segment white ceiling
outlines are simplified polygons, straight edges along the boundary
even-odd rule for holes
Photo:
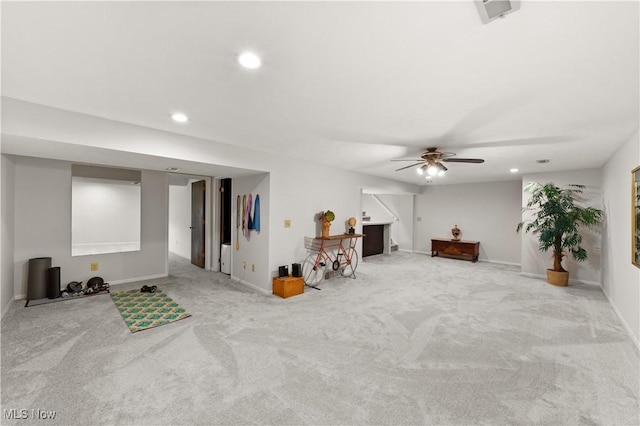
[[[389,161],[400,158],[417,158],[424,149],[432,146],[457,153],[458,157],[485,158],[485,164],[447,164],[450,172],[438,182],[451,183],[513,179],[508,169],[516,167],[523,173],[599,167],[638,129],[640,88],[639,45],[640,14],[638,1],[522,2],[519,11],[484,25],[472,0],[436,2],[2,2],[2,93],[5,97],[261,151],[270,152],[413,183],[425,183],[413,170],[393,171],[407,164]],[[238,67],[236,55],[247,48],[259,53],[264,67],[251,71]],[[185,112],[191,121],[182,125],[172,122],[168,115],[177,110]],[[536,159],[551,159],[549,164],[537,164]],[[38,152],[48,155],[41,144]],[[152,158],[146,167],[155,168]]]

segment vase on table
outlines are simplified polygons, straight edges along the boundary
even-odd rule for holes
[[[460,238],[459,238],[461,231],[457,226],[458,225],[454,225],[454,229],[453,227],[451,230],[453,236],[452,240],[455,241],[459,241]]]

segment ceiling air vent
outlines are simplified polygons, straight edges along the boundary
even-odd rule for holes
[[[521,3],[517,0],[476,0],[475,2],[477,6],[483,23],[486,24],[498,18],[503,17],[507,14],[519,9]]]

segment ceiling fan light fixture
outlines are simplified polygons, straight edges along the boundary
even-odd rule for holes
[[[427,167],[423,165],[423,166],[417,168],[416,171],[418,175],[424,175],[424,169]]]
[[[440,170],[437,166],[432,164],[433,165],[428,166],[427,169],[427,174],[432,177],[436,176]]]
[[[188,121],[189,120],[186,114],[180,112],[176,112],[172,114],[171,117],[175,122],[184,123]]]
[[[262,62],[259,56],[253,52],[248,51],[241,53],[238,57],[238,62],[244,67],[248,69],[256,69],[260,67]]]

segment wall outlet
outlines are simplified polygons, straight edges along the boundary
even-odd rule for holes
[[[255,272],[255,264],[252,264],[251,268],[252,272]]]
[[[95,262],[96,263],[91,263],[90,268],[91,271],[98,271],[99,267],[99,263]]]
[[[243,260],[242,265],[243,269],[246,269],[246,262],[244,261]]]
[[[422,220],[422,218],[421,217],[417,217],[417,222],[421,222]]]
[[[285,219],[284,222],[284,227],[286,228],[290,228],[291,226],[291,220],[289,219]]]

